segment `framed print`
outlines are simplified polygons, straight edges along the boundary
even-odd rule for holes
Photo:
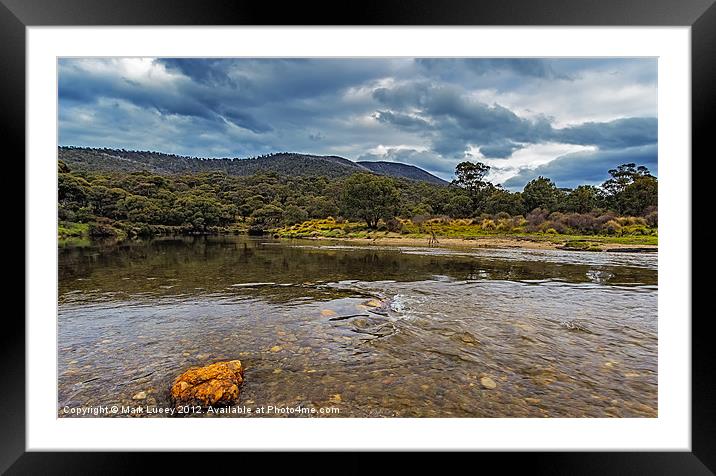
[[[25,160],[26,320],[6,329],[4,381],[2,467],[10,473],[92,471],[92,464],[118,473],[132,470],[103,452],[142,451],[548,451],[532,461],[542,472],[561,463],[567,472],[710,473],[714,465],[710,359],[704,323],[691,317],[692,156],[705,149],[713,92],[716,8],[709,1],[603,4],[555,1],[537,7],[516,2],[381,3],[364,5],[353,17],[316,17],[295,7],[275,12],[256,5],[157,1],[147,5],[3,0],[3,118],[7,140]],[[367,470],[358,457],[353,470]]]

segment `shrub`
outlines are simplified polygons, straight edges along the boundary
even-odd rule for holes
[[[97,238],[110,238],[117,237],[117,230],[108,223],[102,223],[96,222],[89,224],[88,232],[90,237]]]
[[[646,220],[641,217],[626,216],[622,217],[616,218],[616,220],[622,227],[627,226],[642,225],[646,225]]]
[[[630,225],[622,227],[622,235],[650,235],[651,232],[646,225],[636,224],[634,225]]]
[[[327,233],[326,232],[326,236],[333,237],[341,237],[345,235],[346,234],[344,230],[338,228],[334,228],[336,229],[333,229]]]
[[[541,208],[537,208],[527,214],[526,219],[528,227],[534,230],[541,224],[545,221],[550,211]]]
[[[390,218],[392,219],[387,220],[385,225],[388,231],[390,232],[399,233],[403,230],[404,226],[402,222],[395,218]]]
[[[94,217],[93,213],[89,207],[80,207],[75,213],[74,220],[78,221],[78,222],[82,223],[91,222]]]
[[[564,216],[564,214],[560,212],[552,212],[548,217],[549,220],[555,222],[559,222],[563,220]]]
[[[480,224],[481,229],[488,231],[493,231],[497,229],[495,222],[491,219],[484,218]]]
[[[155,230],[150,225],[146,224],[141,224],[137,227],[135,227],[135,234],[140,237],[150,237],[154,235],[155,235]]]
[[[424,215],[420,214],[422,215],[416,215],[411,218],[411,222],[416,225],[420,226],[421,225],[430,219],[430,215]]]
[[[89,225],[85,224],[65,222],[59,222],[58,225],[58,236],[62,238],[75,237],[80,237],[88,232]]]
[[[291,225],[303,222],[308,219],[308,213],[303,209],[295,205],[287,205],[283,212],[283,221],[285,225]]]
[[[512,227],[511,224],[511,220],[507,219],[503,219],[499,221],[497,225],[496,230],[500,232],[507,232],[511,231]]]
[[[540,230],[546,233],[548,233],[550,229],[555,231],[553,232],[562,234],[570,232],[568,228],[564,223],[557,221],[548,220],[540,225]]]
[[[583,231],[587,231],[591,232],[595,231],[595,224],[592,215],[587,214],[573,213],[568,213],[563,215],[562,222],[568,227],[572,229]]]
[[[608,212],[606,213],[595,217],[595,222],[598,227],[598,230],[601,231],[606,223],[610,221],[613,221],[616,216],[612,212]]]
[[[411,214],[415,216],[418,215],[430,215],[433,213],[433,209],[429,204],[421,203],[415,207],[411,210]]]
[[[76,222],[76,215],[73,211],[66,208],[60,205],[58,208],[58,220],[63,221],[72,222]]]
[[[448,225],[450,224],[452,220],[449,216],[441,215],[442,216],[437,216],[429,219],[424,222],[424,224],[429,225]]]
[[[526,225],[527,221],[522,215],[518,215],[512,218],[512,226],[513,228],[522,227]]]
[[[621,233],[622,227],[616,220],[611,219],[602,225],[601,231],[602,231],[608,234],[617,234]]]

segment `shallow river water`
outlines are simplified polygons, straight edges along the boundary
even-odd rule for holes
[[[266,416],[297,416],[285,409],[316,409],[314,415],[352,417],[657,417],[657,255],[651,254],[533,250],[460,249],[380,246],[233,236],[229,237],[165,238],[141,242],[59,247],[58,385],[58,417],[76,416],[65,409],[103,406],[170,407],[169,390],[173,378],[190,367],[239,358],[246,368],[239,407],[280,409]],[[223,416],[253,416],[237,411]],[[166,416],[158,413],[143,413],[136,416]]]

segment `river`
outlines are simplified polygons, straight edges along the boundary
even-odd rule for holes
[[[246,368],[240,406],[337,410],[336,417],[657,417],[657,254],[505,249],[460,249],[364,245],[335,242],[227,236],[172,238],[59,247],[58,357],[58,416],[76,416],[66,408],[141,405],[161,408],[171,406],[168,392],[174,377],[190,367],[239,358]],[[279,410],[270,416],[296,416]],[[253,416],[257,413],[231,413],[227,416]],[[166,416],[147,412],[132,416]]]

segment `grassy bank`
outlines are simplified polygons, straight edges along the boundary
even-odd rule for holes
[[[312,220],[295,225],[277,229],[274,234],[283,238],[340,239],[353,241],[360,240],[378,241],[385,244],[435,244],[477,246],[548,248],[559,248],[589,251],[599,251],[616,248],[635,247],[656,247],[658,243],[658,230],[638,225],[626,224],[613,234],[597,234],[559,233],[552,229],[536,232],[526,231],[524,226],[510,226],[504,223],[496,223],[492,220],[462,219],[453,220],[439,219],[430,220],[420,223],[415,223],[410,220],[396,220],[374,230],[370,229],[363,223],[343,221],[330,219]]]
[[[58,223],[58,239],[63,240],[73,238],[87,238],[89,235],[89,224],[85,223],[74,223],[62,221]]]
[[[100,239],[113,239],[118,240],[165,235],[207,235],[230,234],[247,234],[249,230],[247,223],[237,223],[222,227],[207,227],[202,230],[187,226],[152,225],[140,223],[132,223],[102,219],[93,222],[85,223],[79,223],[60,221],[58,225],[58,241]]]
[[[581,251],[599,251],[628,248],[655,248],[658,244],[658,230],[638,223],[630,223],[629,218],[619,219],[622,223],[616,223],[612,233],[585,234],[575,232],[559,233],[554,228],[543,228],[543,232],[532,230],[523,220],[509,219],[457,219],[437,218],[416,222],[409,219],[396,219],[381,223],[377,229],[371,229],[365,223],[328,218],[305,221],[295,225],[266,230],[277,238],[338,239],[354,242],[417,246],[429,245],[475,247],[552,249],[563,249]],[[225,227],[212,227],[200,231],[184,227],[106,222],[89,223],[60,222],[58,229],[59,244],[85,242],[94,239],[123,239],[156,235],[235,234],[247,234],[250,228],[246,222],[238,223]]]

